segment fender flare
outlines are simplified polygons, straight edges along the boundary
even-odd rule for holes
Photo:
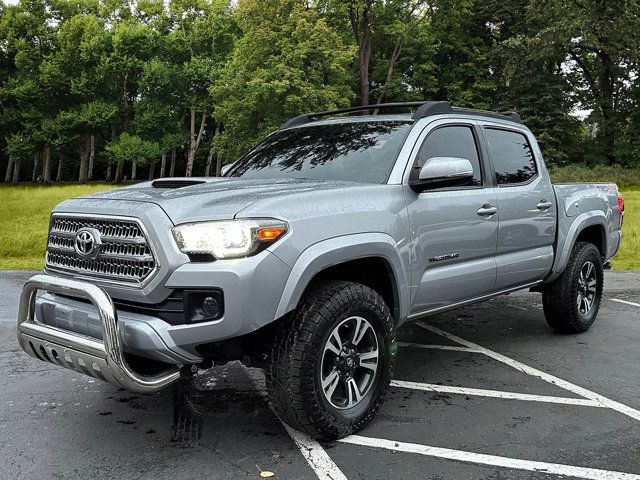
[[[308,285],[316,274],[329,267],[342,263],[363,258],[378,257],[386,261],[394,277],[396,294],[398,301],[398,320],[406,317],[408,313],[409,297],[409,290],[405,268],[398,252],[396,243],[391,236],[381,233],[362,233],[331,238],[314,244],[303,251],[294,264],[281,296],[274,319],[281,317],[295,309]]]
[[[607,218],[602,211],[590,211],[578,215],[572,223],[567,232],[563,244],[559,243],[551,274],[546,280],[548,282],[557,278],[565,269],[574,246],[579,235],[584,229],[593,226],[601,226],[604,232],[603,239],[603,251],[606,253],[609,249],[609,237],[607,234],[607,227],[608,223]]]

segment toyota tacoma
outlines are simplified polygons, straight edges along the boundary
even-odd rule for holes
[[[546,321],[555,330],[576,334],[590,328],[597,316],[603,290],[603,268],[619,249],[624,205],[615,183],[552,184],[536,139],[515,113],[494,113],[453,107],[445,101],[371,106],[308,114],[293,118],[240,159],[219,178],[165,178],[69,200],[57,205],[51,215],[44,272],[29,279],[22,292],[18,322],[18,341],[30,356],[139,392],[155,392],[196,369],[237,360],[265,369],[269,399],[276,413],[289,424],[317,438],[336,439],[358,430],[373,418],[389,386],[396,352],[395,332],[403,323],[521,289],[541,292]]]

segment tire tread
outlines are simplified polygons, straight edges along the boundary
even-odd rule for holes
[[[311,347],[314,342],[325,333],[327,326],[339,312],[355,306],[362,306],[377,311],[385,326],[385,337],[394,340],[394,326],[387,305],[378,293],[366,286],[352,282],[340,281],[327,281],[315,285],[305,296],[296,310],[277,333],[271,353],[271,360],[266,370],[267,387],[271,404],[276,414],[293,427],[306,432],[314,438],[330,440],[343,437],[364,427],[374,416],[382,403],[389,384],[394,357],[393,352],[389,357],[390,368],[382,373],[388,378],[383,378],[381,384],[365,414],[356,420],[338,419],[328,411],[317,401],[313,378],[309,378],[309,372],[313,371],[316,353]]]

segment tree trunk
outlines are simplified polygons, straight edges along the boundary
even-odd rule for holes
[[[90,153],[90,144],[91,140],[89,135],[85,135],[80,146],[80,154],[79,177],[79,183],[87,183],[87,172],[88,160]]]
[[[9,156],[5,177],[5,183],[10,183],[12,179],[12,172],[14,164],[14,160],[10,157]]]
[[[19,181],[19,173],[21,161],[15,161],[14,164],[12,183],[13,185],[17,185]]]
[[[222,175],[222,157],[219,155],[217,155],[216,164],[216,175],[217,177],[221,177]]]
[[[95,135],[91,133],[90,138],[90,153],[89,157],[88,174],[88,181],[92,180],[94,164],[95,150]]]
[[[185,176],[187,177],[191,177],[193,173],[193,168],[195,157],[201,141],[206,123],[206,113],[202,114],[199,130],[196,136],[195,128],[196,110],[194,106],[190,110],[190,141]]]
[[[64,154],[61,150],[58,154],[58,165],[57,169],[56,182],[58,182],[62,181],[63,164],[64,160]]]
[[[153,180],[154,178],[154,172],[156,163],[155,159],[154,161],[152,161],[150,165],[149,172],[148,180]]]
[[[207,157],[207,161],[205,171],[205,177],[209,177],[210,175],[211,168],[213,156],[213,147],[211,147]]]
[[[600,135],[603,145],[605,164],[610,165],[616,162],[615,152],[616,134],[616,129],[615,122],[616,118],[613,80],[614,76],[613,69],[613,62],[610,56],[605,52],[601,51],[599,54],[602,64],[602,68],[599,77],[599,84],[601,96],[601,102],[602,124],[600,128]]]
[[[114,183],[121,183],[123,178],[124,162],[125,161],[118,161],[117,163],[115,177]]]
[[[43,183],[48,184],[51,182],[50,172],[51,154],[51,148],[49,144],[45,148],[43,161],[42,174],[42,179]]]
[[[389,84],[392,78],[395,65],[399,57],[402,50],[403,42],[402,37],[398,37],[394,46],[394,49],[388,63],[387,73],[385,81],[381,89],[380,95],[376,101],[377,104],[383,103],[386,93]],[[374,114],[378,113],[377,108]]]
[[[373,0],[366,0],[360,12],[360,6],[355,6],[353,3],[349,9],[349,17],[352,29],[358,48],[359,89],[360,104],[363,106],[369,105],[370,86],[369,75],[369,70],[372,47],[371,44],[371,11]]]
[[[36,180],[37,171],[39,160],[39,154],[37,153],[35,154],[34,155],[34,159],[32,177],[32,182],[35,182]]]
[[[213,158],[215,150],[214,147],[214,141],[219,133],[221,125],[217,124],[215,129],[214,136],[211,141],[211,144],[207,160],[206,174],[207,178],[210,174]],[[220,177],[219,165],[218,154],[216,157],[216,165],[215,176]]]
[[[132,163],[132,171],[131,180],[136,180],[137,176],[137,160],[134,159]]]
[[[163,178],[165,175],[166,165],[166,161],[167,157],[166,153],[163,153],[161,158],[161,162],[159,178]]]
[[[112,180],[112,165],[113,163],[111,159],[108,159],[107,169],[106,176],[106,181],[109,182]],[[115,124],[111,124],[111,138],[112,140],[116,138],[116,128]]]
[[[367,38],[359,48],[359,69],[360,91],[360,102],[362,106],[368,106],[369,104],[370,85],[369,78],[369,67],[371,52],[370,40],[367,33]]]
[[[173,148],[171,154],[171,160],[170,164],[169,177],[173,177],[175,176],[176,156],[176,150],[177,149]]]

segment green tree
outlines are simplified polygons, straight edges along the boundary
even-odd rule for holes
[[[339,35],[328,26],[317,10],[308,7],[303,0],[278,0],[268,3],[257,0],[240,0],[236,19],[244,35],[237,43],[233,57],[220,80],[210,89],[214,100],[216,120],[222,124],[224,129],[216,140],[216,149],[221,158],[228,161],[236,158],[267,134],[277,129],[289,117],[311,110],[322,110],[347,106],[353,97],[348,68],[352,53],[351,49],[343,45]]]
[[[135,178],[137,165],[145,165],[159,156],[160,150],[159,145],[155,142],[144,140],[136,135],[131,135],[127,133],[123,133],[118,137],[106,144],[105,151],[109,157],[120,166],[130,161],[132,168],[132,178]]]
[[[640,47],[637,34],[640,29],[640,2],[636,0],[607,1],[603,0],[586,0],[578,2],[570,0],[532,0],[528,6],[528,16],[538,22],[541,27],[534,37],[538,42],[539,49],[546,47],[566,54],[569,60],[563,64],[565,79],[571,83],[571,91],[580,107],[593,110],[590,120],[597,124],[596,155],[608,164],[617,162],[616,150],[628,116],[633,109],[630,104],[630,91],[636,83],[638,58]]]
[[[207,133],[207,124],[212,110],[211,99],[208,89],[220,75],[232,51],[236,30],[233,20],[230,0],[175,0],[170,3],[169,11],[178,26],[168,37],[172,58],[180,60],[178,64],[180,81],[179,88],[183,104],[188,116],[189,133],[185,176],[192,176],[196,157],[201,144]]]
[[[2,17],[0,17],[0,50],[2,50],[2,69],[10,75],[0,78],[0,132],[5,144],[7,153],[11,159],[8,163],[5,179],[15,183],[19,178],[19,167],[29,161],[22,154],[19,158],[14,154],[25,150],[16,146],[28,143],[33,151],[31,156],[34,160],[32,179],[37,177],[37,160],[39,156],[37,132],[40,124],[48,115],[52,108],[48,90],[44,88],[41,67],[43,60],[55,50],[55,28],[48,23],[49,14],[46,2],[34,0],[26,4],[20,4],[2,8]]]

